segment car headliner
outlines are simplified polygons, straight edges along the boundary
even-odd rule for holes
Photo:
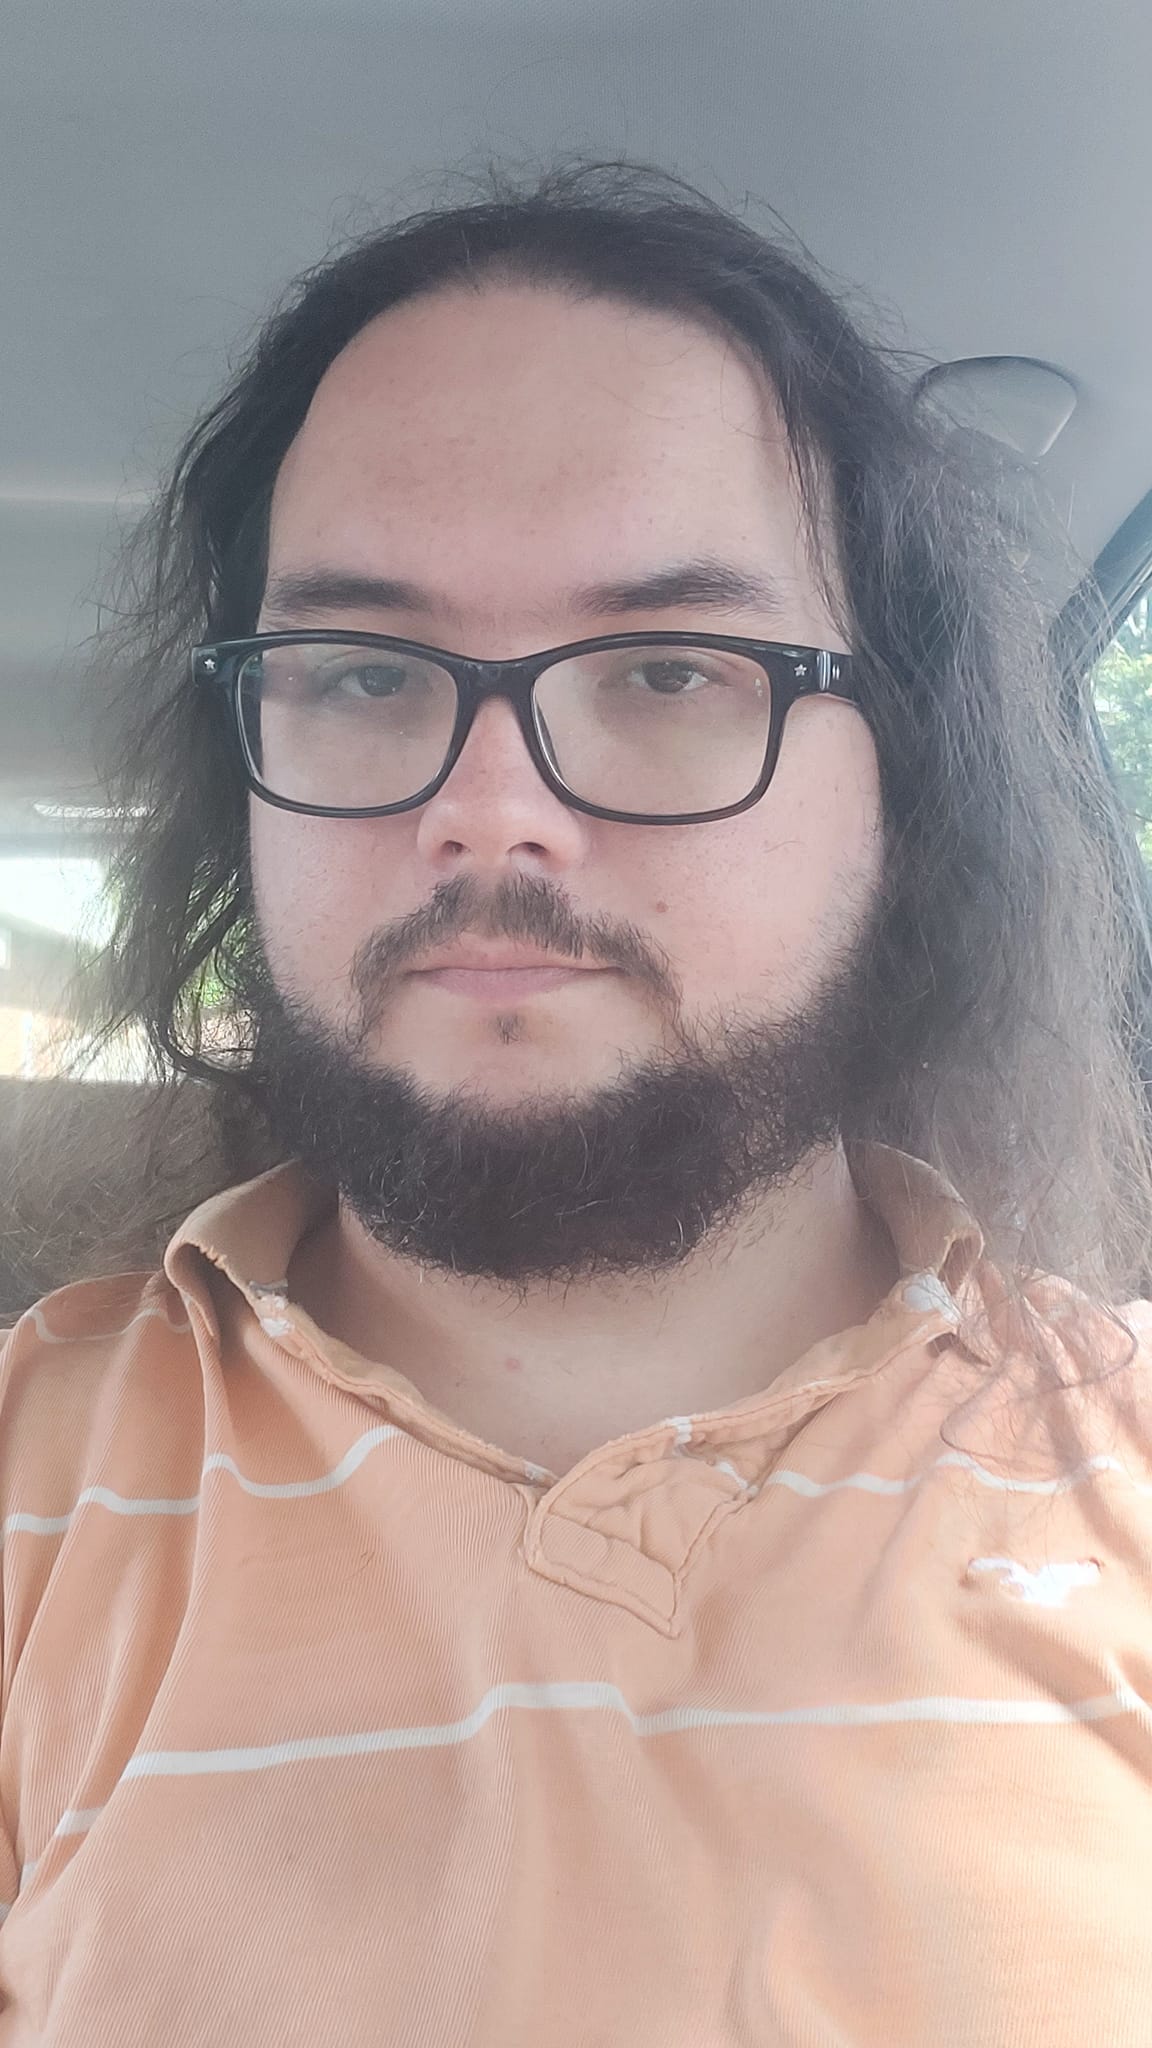
[[[884,341],[936,361],[1013,352],[1053,363],[1073,378],[1079,403],[1040,469],[1084,561],[1092,561],[1152,484],[1152,263],[1149,252],[1152,8],[1140,0],[716,0],[123,0],[8,0],[0,43],[0,259],[0,616],[0,851],[49,844],[59,829],[32,811],[34,800],[84,801],[93,717],[78,679],[116,535],[282,285],[346,233],[460,194],[443,177],[493,157],[532,167],[566,150],[664,163],[769,230],[780,214]]]

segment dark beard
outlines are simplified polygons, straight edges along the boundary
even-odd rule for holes
[[[258,947],[245,965],[243,995],[256,1032],[247,1086],[277,1144],[338,1191],[368,1233],[386,1249],[435,1270],[518,1288],[669,1269],[741,1221],[761,1198],[789,1183],[813,1154],[838,1139],[847,1112],[858,1109],[871,1071],[868,984],[874,927],[869,919],[827,971],[819,990],[791,1015],[769,1021],[723,1021],[702,1034],[677,1025],[678,1051],[635,1060],[610,1084],[564,1095],[559,1091],[522,1108],[486,1104],[466,1086],[437,1098],[403,1070],[366,1061],[353,1037],[342,1037],[276,984]],[[360,955],[357,982],[372,1013],[372,982]]]

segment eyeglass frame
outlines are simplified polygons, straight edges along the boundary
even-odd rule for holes
[[[303,815],[346,818],[391,816],[417,809],[438,794],[461,755],[482,701],[501,696],[511,703],[533,764],[548,788],[572,809],[614,822],[671,825],[718,821],[752,808],[765,794],[777,765],[786,717],[795,702],[806,696],[828,697],[860,707],[853,657],[838,651],[725,635],[679,631],[596,636],[526,656],[496,661],[477,660],[396,636],[325,628],[277,632],[207,643],[193,648],[190,658],[193,681],[208,688],[229,689],[247,784],[252,793],[274,807]],[[684,646],[738,653],[759,663],[770,684],[770,723],[763,764],[753,791],[738,803],[703,812],[670,815],[622,812],[593,804],[570,791],[549,764],[533,719],[533,692],[540,675],[557,663],[597,649]],[[261,779],[250,751],[240,706],[240,679],[245,661],[266,648],[298,644],[348,645],[400,651],[432,661],[451,676],[457,692],[457,717],[440,772],[418,794],[400,803],[373,807],[314,806],[275,794]]]

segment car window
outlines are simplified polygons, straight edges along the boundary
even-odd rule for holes
[[[1095,708],[1107,743],[1121,797],[1129,813],[1146,863],[1152,868],[1152,587],[1138,598],[1097,663],[1094,675]]]
[[[75,978],[108,929],[113,909],[107,893],[107,863],[99,858],[57,852],[0,857],[0,1076],[40,1080],[71,1070],[77,1078],[97,1080],[142,1078],[143,1046],[133,1031],[79,1070],[72,1063],[83,1042],[71,1012],[71,993]]]

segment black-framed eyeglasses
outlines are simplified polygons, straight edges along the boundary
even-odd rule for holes
[[[776,767],[786,715],[797,698],[818,694],[856,703],[853,658],[838,652],[714,634],[629,633],[582,640],[517,659],[483,662],[388,634],[322,630],[274,633],[196,647],[191,656],[193,677],[230,697],[248,785],[259,798],[284,810],[331,817],[387,816],[415,809],[439,792],[463,750],[480,704],[492,695],[511,702],[531,758],[548,787],[565,803],[593,817],[657,825],[712,821],[740,813],[761,799]]]

